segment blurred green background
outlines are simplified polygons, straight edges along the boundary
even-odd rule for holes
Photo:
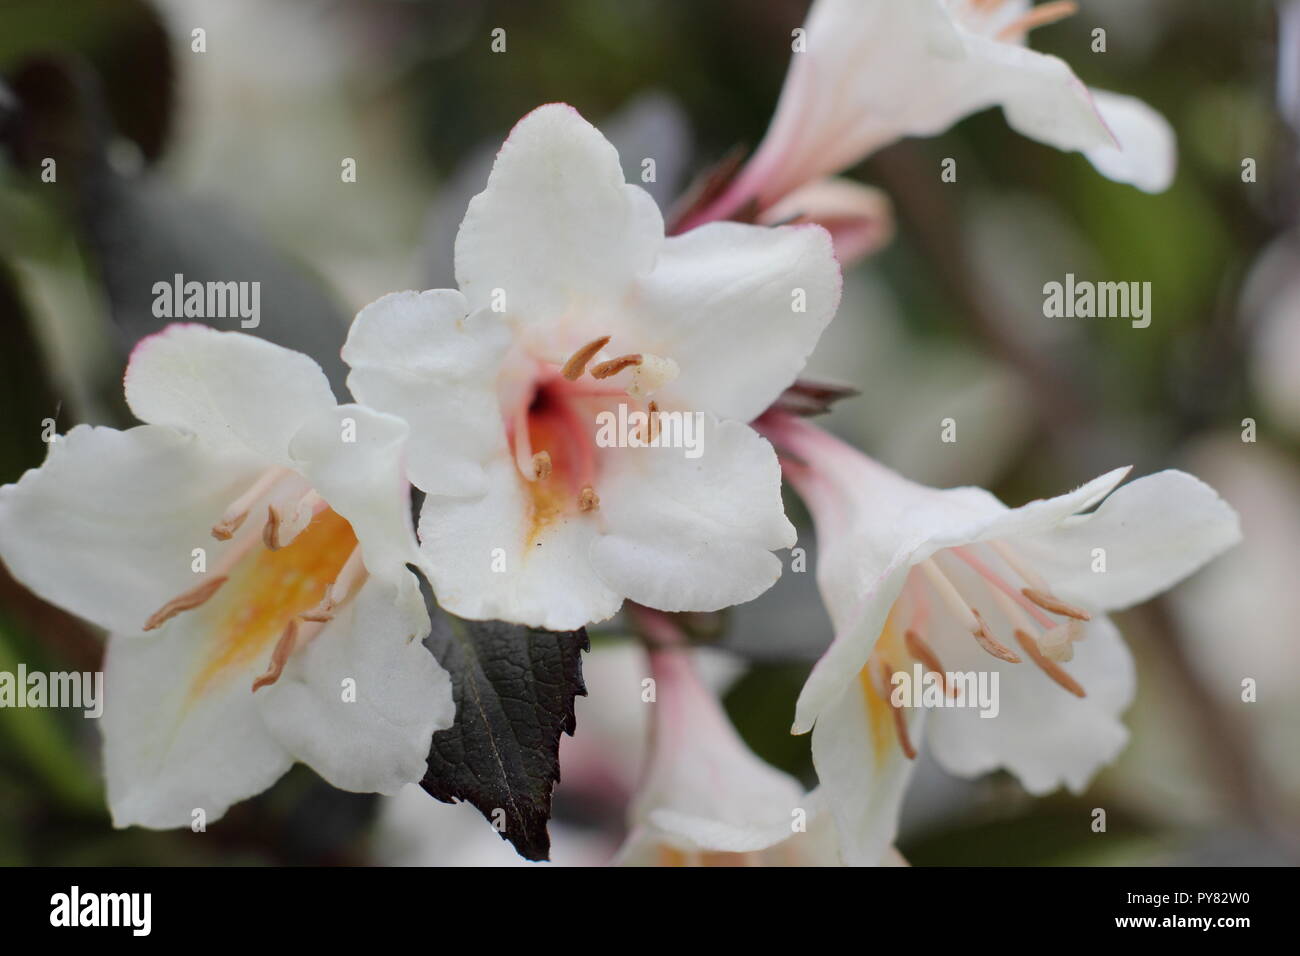
[[[923,762],[908,797],[900,848],[913,863],[1285,863],[1299,860],[1300,590],[1295,585],[1300,542],[1300,320],[1296,131],[1300,118],[1300,27],[1300,11],[1262,0],[1083,0],[1079,15],[1033,35],[1034,47],[1063,56],[1088,84],[1145,98],[1177,131],[1181,170],[1171,191],[1152,197],[1102,179],[1080,155],[1059,153],[1011,133],[997,110],[974,117],[940,137],[891,146],[849,174],[888,192],[899,228],[891,247],[847,275],[844,305],[809,370],[862,388],[832,414],[831,426],[910,478],[938,485],[983,483],[1011,504],[1061,491],[1117,465],[1190,468],[1242,511],[1247,543],[1164,599],[1119,617],[1140,668],[1130,747],[1083,795],[1030,800],[1009,777],[957,782]],[[119,386],[130,344],[164,323],[151,315],[152,282],[172,277],[262,281],[262,336],[314,355],[343,395],[338,352],[350,315],[390,290],[451,285],[454,229],[506,132],[530,108],[559,99],[573,104],[617,143],[629,171],[654,156],[662,206],[738,144],[755,145],[769,120],[807,0],[428,0],[0,0],[0,483],[43,461],[42,420],[129,425]],[[112,830],[103,804],[95,724],[63,710],[0,710],[0,862],[7,864],[510,863],[510,851],[476,817],[413,792],[392,800],[334,792],[303,767],[202,834]],[[796,691],[830,633],[809,575],[788,574],[772,592],[720,622],[717,683],[743,736],[763,758],[813,781],[806,739],[787,734]],[[556,858],[595,862],[617,843],[641,727],[610,734],[599,675],[637,665],[614,628],[599,636],[557,800]],[[0,571],[0,669],[95,669],[101,636],[26,592]],[[1066,275],[1153,283],[1154,322],[1140,331],[1121,321],[1044,319],[1041,286]],[[940,418],[959,418],[958,444],[938,442]],[[958,184],[938,183],[943,158],[958,159]],[[1090,832],[1090,809],[1108,808],[1108,833]],[[1259,679],[1259,701],[1240,701],[1241,678]],[[1091,29],[1107,29],[1107,53],[1090,52]],[[41,182],[42,158],[57,157],[57,181]],[[507,52],[491,53],[491,30],[506,29]],[[356,160],[356,183],[341,182],[343,159]],[[1242,442],[1243,418],[1256,421],[1257,442]],[[1244,159],[1256,161],[1257,182],[1242,182]]]

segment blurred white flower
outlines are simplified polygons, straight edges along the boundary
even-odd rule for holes
[[[1300,643],[1293,639],[1300,616],[1300,588],[1296,587],[1294,565],[1300,543],[1300,467],[1293,458],[1267,443],[1243,443],[1237,433],[1221,433],[1201,439],[1186,454],[1189,465],[1211,480],[1242,517],[1243,543],[1171,595],[1171,603],[1190,652],[1207,686],[1231,712],[1257,747],[1257,762],[1293,796],[1300,796],[1300,751],[1296,746],[1294,729],[1300,719],[1300,698],[1292,691],[1300,679]],[[1243,700],[1245,679],[1255,682],[1257,700],[1248,703]]]
[[[1251,331],[1251,378],[1265,409],[1275,421],[1294,435],[1300,436],[1300,332],[1300,242],[1295,235],[1287,235],[1271,244],[1258,258],[1253,265],[1242,296],[1242,311]]]
[[[802,185],[850,167],[873,152],[903,137],[936,135],[966,116],[999,105],[1010,125],[1020,133],[1061,150],[1083,152],[1104,176],[1152,192],[1164,191],[1172,181],[1176,159],[1175,138],[1167,122],[1146,104],[1130,97],[1088,89],[1062,60],[1026,48],[1028,32],[1075,12],[1076,3],[1061,0],[1035,5],[1025,0],[815,0],[806,22],[805,49],[795,51],[772,123],[754,155],[720,198],[690,217],[684,225],[729,217],[752,202],[762,211]]]

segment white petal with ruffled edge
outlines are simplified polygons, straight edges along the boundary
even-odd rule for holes
[[[1015,547],[1062,597],[1099,610],[1118,610],[1140,603],[1172,586],[1241,540],[1237,514],[1212,488],[1185,472],[1169,470],[1143,477],[1113,491],[1096,510],[1043,533],[1016,539]],[[1098,547],[1104,551],[1105,571],[1095,571]]]
[[[569,105],[551,104],[534,109],[514,127],[498,155],[484,191],[471,201],[455,242],[456,278],[472,309],[491,308],[494,289],[504,292],[507,317],[522,323],[561,323],[568,310],[605,306],[615,320],[617,304],[633,277],[649,271],[663,240],[663,220],[652,196],[638,187],[626,184],[616,149]]]
[[[630,293],[629,300],[638,327],[633,341],[638,349],[673,358],[681,374],[655,395],[669,405],[708,412],[719,417],[747,422],[763,412],[795,379],[839,305],[841,280],[829,233],[815,224],[774,228],[716,222],[667,240],[653,272]]]
[[[1110,619],[1098,616],[1085,626],[1083,637],[1073,643],[1073,659],[1063,667],[1086,690],[1084,699],[1067,692],[1030,661],[1012,665],[990,658],[964,633],[945,640],[932,637],[936,652],[948,671],[998,671],[998,715],[982,718],[980,709],[969,707],[940,709],[930,715],[926,740],[939,764],[955,776],[972,777],[1001,768],[1013,773],[1030,794],[1043,795],[1063,785],[1076,793],[1081,792],[1099,769],[1114,760],[1126,743],[1129,735],[1120,718],[1133,699],[1137,682],[1131,655]]]
[[[272,737],[297,759],[307,764],[331,784],[344,790],[396,794],[404,784],[422,779],[433,733],[451,726],[455,715],[450,678],[421,642],[430,627],[414,577],[408,571],[397,587],[408,595],[398,597],[393,586],[373,577],[307,647],[293,656],[278,682],[252,695]]]
[[[290,438],[309,417],[336,404],[325,375],[311,358],[247,334],[217,331],[200,325],[174,324],[140,341],[133,350],[124,380],[126,399],[133,413],[144,422],[186,430],[215,445],[245,449],[279,465],[289,465],[287,448]]]
[[[193,435],[181,435],[169,428],[146,425],[124,431],[82,425],[59,437],[51,446],[47,460],[40,468],[29,470],[17,483],[0,488],[0,556],[16,579],[38,595],[109,630],[125,634],[139,634],[148,618],[174,597],[194,587],[199,579],[192,570],[194,548],[204,549],[209,570],[235,542],[216,542],[209,531],[231,501],[252,483],[266,464],[247,452],[210,447]]]
[[[771,551],[793,546],[796,532],[784,514],[780,491],[780,467],[769,443],[746,425],[704,418],[698,458],[689,458],[682,448],[623,448],[602,450],[600,523],[604,532],[591,545],[590,561],[610,589],[647,606],[669,611],[709,611],[754,599],[779,578],[782,563]]]
[[[510,342],[509,329],[496,314],[486,311],[470,316],[464,297],[454,289],[391,293],[366,306],[354,320],[341,356],[351,368],[347,385],[361,403],[399,415],[410,424],[415,438],[410,442],[408,467],[412,483],[429,494],[482,495],[485,485],[484,466],[506,443],[494,378]]]

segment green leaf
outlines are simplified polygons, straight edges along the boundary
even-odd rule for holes
[[[575,727],[574,697],[587,692],[581,675],[581,652],[590,648],[585,630],[554,632],[495,621],[483,622],[463,621],[434,610],[434,629],[425,643],[452,677],[457,720],[451,728],[434,734],[423,789],[442,802],[470,801],[510,841],[521,856],[534,861],[549,858],[549,837],[546,827],[551,813],[552,789],[559,780],[558,752],[561,732],[572,734]]]

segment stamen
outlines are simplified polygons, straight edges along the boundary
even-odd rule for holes
[[[161,608],[148,618],[143,627],[144,632],[156,629],[171,618],[180,613],[200,606],[210,599],[215,592],[229,579],[223,575],[203,582],[169,601]]]
[[[1034,638],[1022,630],[1017,629],[1014,634],[1022,647],[1033,661],[1037,665],[1056,683],[1077,697],[1084,698],[1086,694],[1082,686],[1058,665],[1053,661],[1043,654]]]
[[[228,540],[244,522],[256,501],[266,493],[288,470],[277,466],[264,471],[252,485],[228,506],[219,522],[211,528],[212,535],[219,540]]]
[[[909,629],[904,632],[904,642],[908,652],[928,670],[939,675],[947,696],[952,696],[956,689],[948,681],[943,667],[934,651],[921,637],[917,631]]]
[[[978,626],[972,632],[982,648],[994,657],[1010,663],[1021,663],[1021,658],[1004,645],[997,641],[993,636],[979,612],[972,608],[973,613],[978,621]]]
[[[1087,612],[1064,602],[1052,595],[1032,588],[1024,588],[1021,593],[1036,605],[1055,614],[1086,622],[1091,620],[1091,615]]]
[[[906,718],[903,708],[894,704],[893,696],[890,690],[890,677],[893,672],[892,666],[882,659],[880,665],[880,672],[883,683],[882,696],[889,703],[896,733],[903,753],[910,760],[915,760],[917,753],[910,739]]]
[[[1021,561],[1013,549],[1003,541],[990,541],[990,545],[993,549],[1007,564],[1018,575],[1032,588],[1045,593],[1050,592],[1050,588],[1044,579]]]
[[[592,376],[597,379],[602,379],[610,377],[629,367],[640,365],[643,357],[639,354],[628,354],[598,364],[592,367],[591,372]]]
[[[304,530],[309,526],[317,511],[323,509],[325,505],[324,499],[313,490],[308,490],[292,507],[292,513],[285,514],[290,510],[282,504],[268,504],[268,517],[263,529],[263,544],[270,550],[276,550],[288,546]]]
[[[604,336],[588,343],[575,351],[562,367],[561,374],[564,378],[570,381],[575,381],[582,376],[588,364],[596,354],[608,344],[611,336]]]
[[[1064,19],[1078,12],[1078,4],[1072,0],[1052,0],[1054,1],[1032,7],[1021,16],[1000,30],[996,38],[1000,40],[1010,40],[1027,33],[1032,30]]]
[[[297,639],[299,626],[296,618],[290,620],[272,652],[271,660],[266,672],[253,681],[252,688],[253,693],[265,686],[272,685],[279,679],[288,660],[293,651]]]
[[[545,480],[550,477],[552,470],[552,460],[548,451],[540,451],[532,455],[532,469],[534,480]]]
[[[348,600],[359,581],[363,580],[367,574],[360,545],[354,548],[333,582],[327,586],[321,601],[317,606],[299,615],[303,621],[317,623],[327,622],[333,618],[337,608]]]
[[[598,509],[600,500],[591,485],[585,485],[580,492],[578,502],[578,507],[580,512],[590,512]]]
[[[656,402],[652,400],[648,405],[649,443],[653,443],[658,437],[660,428],[659,417],[659,410]]]
[[[248,510],[244,510],[237,513],[225,515],[211,530],[212,536],[219,540],[229,540],[244,522],[249,514]]]
[[[918,565],[934,587],[944,604],[966,629],[973,631],[979,627],[979,623],[968,605],[960,593],[935,562],[932,557],[923,561]]]
[[[951,550],[960,558],[992,585],[995,598],[1007,597],[1023,608],[1043,627],[1051,627],[1053,622],[1021,594],[1019,593],[998,574],[985,564],[966,547],[956,547]]]

